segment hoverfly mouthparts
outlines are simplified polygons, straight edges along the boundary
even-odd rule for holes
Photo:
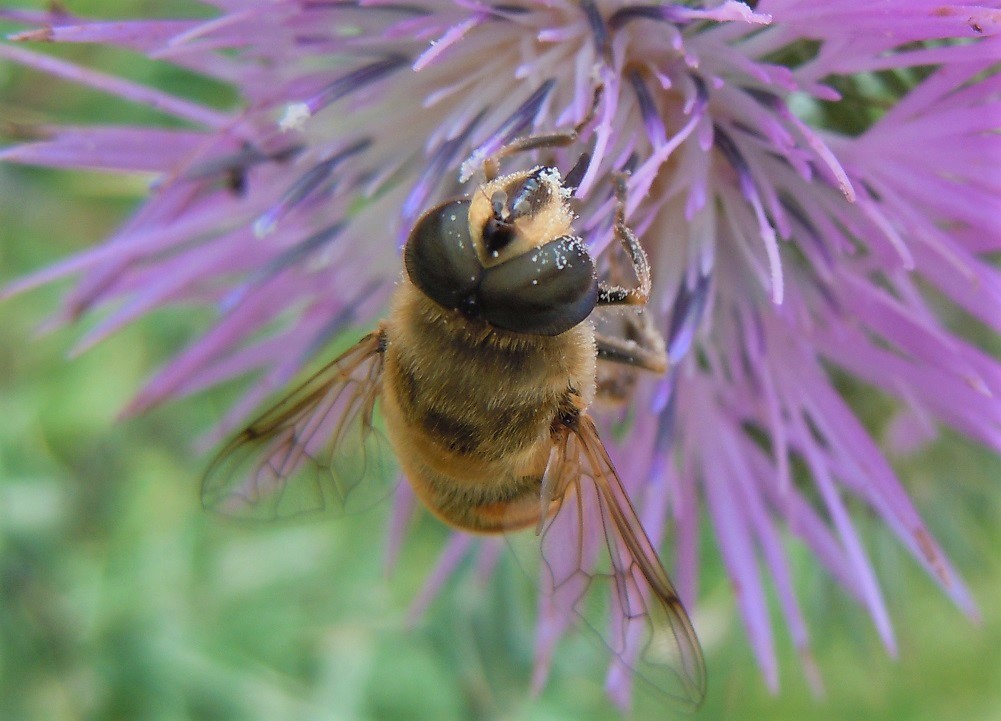
[[[416,222],[404,250],[405,269],[411,281],[428,297],[446,308],[460,311],[468,319],[481,320],[498,329],[521,334],[556,336],[584,321],[596,307],[598,286],[594,263],[581,240],[568,232],[572,214],[567,206],[568,194],[556,169],[542,166],[496,179],[470,199],[450,200],[431,209]]]

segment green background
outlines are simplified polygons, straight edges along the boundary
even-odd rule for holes
[[[115,417],[158,365],[211,324],[211,311],[194,307],[162,311],[76,358],[67,354],[94,320],[39,336],[36,329],[57,309],[68,284],[57,284],[0,303],[0,720],[137,719],[603,719],[617,716],[601,691],[600,652],[586,643],[566,647],[542,696],[529,696],[531,588],[506,564],[486,587],[466,573],[448,587],[415,630],[406,625],[406,611],[449,533],[427,517],[416,523],[397,570],[387,578],[383,566],[388,505],[349,519],[257,526],[233,525],[203,513],[196,488],[205,462],[192,448],[239,390],[238,384],[119,422]],[[755,664],[710,536],[703,543],[702,602],[696,619],[707,655],[711,691],[697,719],[1001,719],[1001,505],[996,500],[1001,461],[953,435],[943,441],[896,464],[919,508],[971,586],[984,614],[979,626],[962,616],[878,523],[863,511],[856,515],[884,586],[899,637],[900,659],[888,659],[867,616],[795,546],[791,554],[827,695],[812,698],[773,603],[781,657],[781,692],[770,696]],[[109,234],[143,195],[148,179],[0,166],[0,284],[88,247]],[[0,63],[0,132],[8,143],[26,127],[38,122],[168,122],[151,111]],[[182,72],[106,48],[43,48],[222,108],[235,100],[231,92]],[[165,15],[167,3],[70,2],[71,9],[83,15]],[[653,699],[637,698],[636,719],[674,717]],[[877,426],[881,404],[861,405]]]

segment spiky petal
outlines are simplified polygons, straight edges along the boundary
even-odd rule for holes
[[[995,331],[1001,329],[1001,276],[987,258],[1001,249],[1001,123],[998,4],[944,5],[936,0],[828,1],[772,0],[686,4],[556,0],[494,4],[469,0],[416,0],[412,3],[219,0],[216,18],[101,22],[57,14],[5,11],[6,17],[35,26],[16,40],[116,44],[231,83],[244,101],[227,113],[42,54],[21,44],[0,45],[0,57],[152,107],[185,122],[186,130],[122,126],[44,128],[44,140],[2,150],[6,161],[159,175],[145,205],[107,242],[7,286],[7,295],[69,275],[78,279],[57,321],[107,309],[106,317],[80,344],[86,347],[161,306],[194,301],[217,306],[217,324],[158,372],[129,408],[134,412],[254,370],[260,377],[221,425],[228,429],[289,378],[335,332],[379,313],[399,271],[398,249],[417,214],[439,199],[463,190],[458,173],[518,134],[569,126],[586,116],[597,84],[603,97],[579,147],[557,156],[567,168],[586,147],[594,157],[580,184],[581,226],[596,256],[611,243],[609,173],[631,168],[629,216],[653,259],[657,288],[654,311],[668,340],[672,370],[637,396],[635,430],[618,459],[652,537],[661,538],[670,519],[676,532],[676,578],[689,604],[696,600],[699,500],[704,500],[755,653],[771,689],[779,679],[762,578],[771,577],[794,642],[809,666],[808,634],[778,530],[789,529],[851,595],[868,608],[888,649],[896,650],[888,609],[849,510],[850,498],[869,505],[966,613],[975,614],[973,601],[920,519],[885,456],[831,380],[835,368],[899,402],[891,441],[910,448],[944,425],[1001,451],[1001,364],[942,324],[923,290],[930,287]],[[561,630],[542,618],[539,675]],[[613,668],[609,691],[621,705],[629,704],[629,677]],[[446,550],[441,577],[468,548],[459,539]],[[809,473],[794,480],[793,461]]]

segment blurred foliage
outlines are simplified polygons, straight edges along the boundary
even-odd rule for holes
[[[77,357],[68,358],[81,327],[35,332],[57,308],[66,284],[46,287],[0,303],[0,719],[49,721],[429,719],[603,719],[617,716],[601,691],[601,655],[590,643],[567,643],[542,696],[530,696],[532,589],[506,562],[487,585],[465,573],[438,598],[415,630],[405,624],[406,612],[448,535],[426,516],[416,523],[398,566],[388,578],[384,573],[386,508],[342,520],[266,526],[234,525],[202,513],[196,486],[205,461],[191,449],[225,407],[225,389],[116,423],[116,415],[153,369],[208,325],[207,311],[182,308],[161,312]],[[897,465],[924,515],[971,585],[985,616],[979,627],[960,615],[879,523],[861,520],[896,620],[901,659],[889,660],[867,618],[792,539],[789,548],[828,696],[811,697],[777,612],[784,688],[770,696],[754,663],[708,531],[704,541],[703,595],[696,619],[707,652],[711,693],[698,719],[1001,719],[1001,563],[1001,504],[996,503],[1000,460],[956,437],[948,438]],[[54,172],[0,165],[0,283],[88,247],[108,234],[144,193],[148,179]],[[0,64],[0,118],[21,127],[50,120],[164,123],[154,112]],[[232,93],[174,69],[103,48],[72,47],[56,52],[178,93],[226,105]],[[80,14],[164,14],[156,1],[97,0],[68,4]],[[635,719],[671,717],[655,700],[639,697]]]

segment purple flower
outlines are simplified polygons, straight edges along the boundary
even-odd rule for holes
[[[672,4],[556,0],[371,2],[215,0],[216,18],[102,22],[58,14],[6,11],[1,16],[34,26],[15,40],[101,43],[122,46],[233,84],[243,99],[238,109],[222,111],[51,57],[20,43],[0,45],[0,57],[147,105],[183,122],[184,129],[120,126],[44,128],[44,139],[0,151],[7,162],[158,174],[145,205],[107,242],[7,286],[7,296],[68,275],[77,279],[59,321],[102,310],[105,317],[79,343],[85,348],[161,306],[197,302],[217,307],[217,323],[158,372],[128,408],[133,413],[253,371],[258,379],[221,425],[229,430],[290,379],[335,332],[378,317],[400,271],[399,248],[422,209],[467,189],[477,161],[516,135],[571,126],[586,115],[598,84],[604,93],[579,146],[556,155],[565,169],[587,148],[594,158],[580,185],[580,229],[599,258],[611,240],[610,173],[630,168],[628,218],[648,249],[655,274],[654,312],[667,339],[672,368],[665,378],[642,380],[633,400],[633,429],[615,457],[654,541],[673,525],[674,577],[690,608],[696,604],[700,504],[706,508],[756,656],[770,688],[778,688],[778,671],[762,576],[771,576],[781,612],[813,682],[807,626],[794,590],[782,529],[793,535],[868,612],[891,654],[896,646],[887,608],[848,506],[861,501],[886,523],[961,609],[975,616],[974,602],[922,522],[880,446],[860,422],[834,377],[895,399],[884,442],[893,450],[908,451],[946,426],[1001,452],[1001,363],[942,324],[931,297],[945,298],[993,330],[1001,330],[1001,275],[987,257],[1001,250],[1001,74],[1001,2],[949,6],[932,0],[789,0]],[[486,571],[498,549],[459,536],[450,544],[427,589],[430,595],[464,555],[480,547]],[[541,683],[561,624],[541,615],[537,681]],[[630,680],[613,667],[608,687],[617,703],[628,705]],[[397,546],[410,498],[403,485],[392,527]]]

